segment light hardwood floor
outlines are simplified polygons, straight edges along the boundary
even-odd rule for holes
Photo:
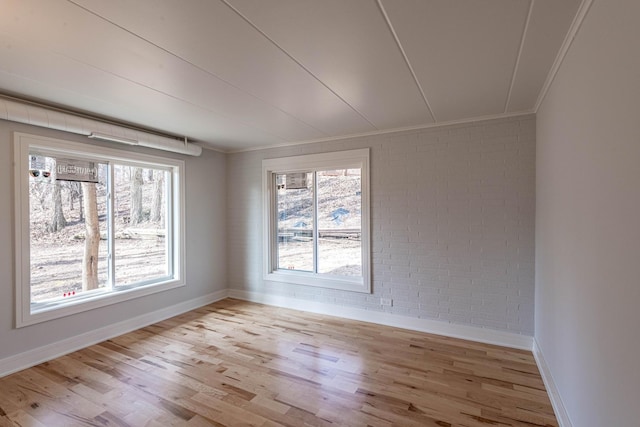
[[[505,348],[371,324],[227,299],[0,379],[0,426],[212,426],[483,426],[558,426],[531,352]]]

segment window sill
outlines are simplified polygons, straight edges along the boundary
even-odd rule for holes
[[[370,286],[362,277],[333,276],[327,275],[309,273],[297,271],[282,270],[278,270],[265,274],[264,280],[268,281],[325,288],[331,289],[365,293],[371,293]]]
[[[83,295],[64,302],[60,302],[53,304],[32,305],[32,309],[30,313],[23,313],[23,316],[19,317],[16,326],[18,328],[64,317],[106,306],[131,300],[141,297],[184,286],[185,286],[184,280],[168,280],[168,281],[156,284],[125,289],[118,291],[99,291],[89,295]]]

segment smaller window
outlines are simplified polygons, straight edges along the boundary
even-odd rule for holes
[[[265,236],[265,280],[369,293],[371,289],[370,278],[369,197],[369,149],[356,150],[263,160]]]

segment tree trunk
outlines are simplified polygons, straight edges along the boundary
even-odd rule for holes
[[[51,180],[53,183],[52,202],[54,206],[54,210],[52,220],[49,226],[49,232],[57,232],[62,230],[67,224],[64,214],[62,206],[61,185],[56,179],[56,171],[54,166],[51,175]]]
[[[83,261],[82,284],[82,288],[84,291],[99,288],[98,273],[98,261],[100,236],[96,185],[96,183],[82,183],[83,200],[85,216],[85,247]]]
[[[134,172],[131,178],[131,196],[130,219],[130,223],[132,226],[137,224],[143,221],[142,197],[143,175],[143,168],[135,168]]]
[[[165,171],[156,171],[155,174],[154,188],[154,192],[151,213],[151,220],[155,222],[161,221],[164,219],[163,210],[163,199],[164,183],[164,179]]]

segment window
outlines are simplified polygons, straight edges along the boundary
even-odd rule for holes
[[[176,160],[16,133],[15,138],[16,228],[16,274],[17,326],[24,326],[184,285],[183,162]]]
[[[265,238],[265,280],[361,292],[370,292],[369,195],[369,149],[356,150],[263,160]]]

